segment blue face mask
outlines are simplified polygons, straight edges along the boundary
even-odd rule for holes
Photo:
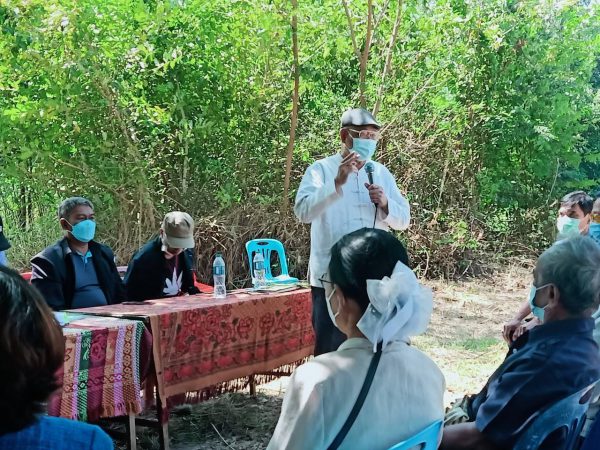
[[[353,146],[351,150],[356,153],[357,153],[361,161],[367,161],[371,159],[375,152],[377,141],[370,139],[357,138],[353,138]]]
[[[87,243],[93,239],[95,235],[96,226],[96,222],[90,219],[86,219],[72,226],[72,230],[70,231],[74,238],[81,242]]]
[[[589,236],[595,240],[599,245],[600,243],[600,223],[591,222],[589,226]]]
[[[547,306],[541,307],[535,305],[535,297],[537,291],[550,285],[549,283],[538,288],[537,289],[533,283],[530,288],[529,299],[529,304],[533,315],[539,319],[542,323],[544,320],[544,313]]]

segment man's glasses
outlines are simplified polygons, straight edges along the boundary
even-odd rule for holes
[[[351,134],[351,136],[355,138],[357,137],[361,139],[368,139],[377,141],[380,139],[381,135],[382,134],[378,131],[374,130],[356,130],[348,128],[348,130]]]

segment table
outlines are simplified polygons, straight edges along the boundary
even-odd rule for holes
[[[58,313],[67,323],[63,325],[63,333],[65,344],[64,364],[57,374],[62,388],[48,400],[48,414],[82,421],[96,421],[101,418],[120,416],[134,416],[142,411],[141,394],[141,382],[149,368],[152,339],[143,322],[116,318],[109,318],[75,314]]]
[[[133,318],[141,319],[150,324],[153,340],[154,373],[156,377],[159,402],[167,406],[165,414],[160,417],[163,424],[168,422],[168,399],[190,392],[197,392],[199,401],[227,390],[238,390],[246,385],[241,384],[240,379],[244,377],[274,377],[273,370],[285,366],[292,369],[313,353],[314,339],[311,319],[312,303],[309,289],[299,289],[294,291],[264,294],[236,291],[229,293],[225,299],[213,299],[211,295],[204,294],[96,307],[83,310],[87,314]]]

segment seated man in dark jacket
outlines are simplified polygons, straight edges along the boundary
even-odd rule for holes
[[[93,241],[96,225],[93,206],[89,200],[81,197],[72,197],[63,201],[59,207],[58,213],[60,225],[65,233],[65,237],[42,251],[31,260],[32,268],[31,282],[41,293],[50,307],[56,310],[83,308],[119,303],[125,300],[125,291],[116,267],[112,250],[107,246]]]
[[[194,285],[193,262],[194,257],[193,253],[194,241],[193,235],[194,223],[190,215],[183,212],[176,211],[166,214],[163,220],[159,235],[148,242],[136,253],[129,264],[124,280],[128,298],[132,300],[141,301],[188,294],[195,294],[200,292]]]
[[[544,410],[559,401],[591,385],[600,378],[600,358],[598,346],[592,336],[594,324],[591,314],[598,309],[600,290],[600,248],[591,238],[578,236],[560,241],[544,252],[538,260],[534,273],[534,284],[531,289],[529,302],[533,313],[542,323],[521,336],[513,343],[505,360],[490,378],[482,391],[467,402],[466,411],[469,422],[445,426],[441,446],[441,450],[464,449],[512,449],[539,411]],[[539,448],[545,450],[565,448],[564,429],[550,435]]]

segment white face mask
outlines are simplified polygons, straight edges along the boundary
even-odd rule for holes
[[[561,216],[557,219],[556,223],[559,233],[565,237],[574,236],[580,234],[579,226],[580,224],[580,219],[572,218],[565,216]]]
[[[334,325],[339,329],[339,327],[336,322],[336,318],[339,314],[339,310],[338,308],[338,312],[334,314],[331,305],[331,299],[335,293],[336,291],[336,287],[334,287],[334,288],[330,294],[326,299],[326,303],[329,315]]]

